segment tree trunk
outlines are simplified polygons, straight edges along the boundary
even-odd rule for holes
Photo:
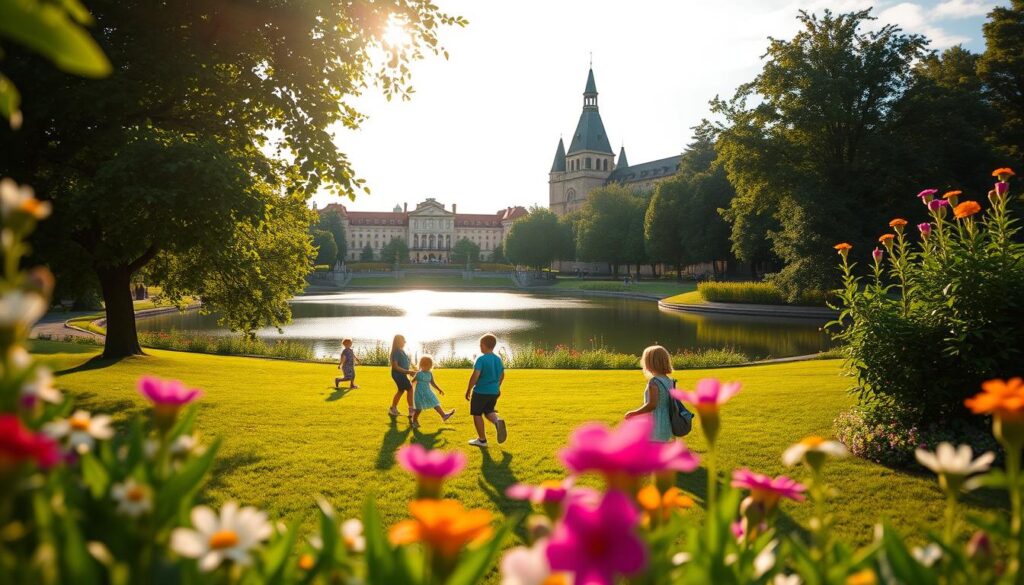
[[[131,271],[127,265],[110,268],[98,268],[96,272],[101,285],[106,311],[107,322],[106,326],[107,332],[102,358],[119,358],[134,355],[143,355],[138,339],[133,304],[130,287]]]

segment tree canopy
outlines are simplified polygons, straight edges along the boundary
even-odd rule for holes
[[[644,243],[644,220],[647,207],[647,199],[628,188],[614,184],[592,191],[583,206],[576,227],[576,252],[580,260],[608,262],[613,266],[613,273],[617,274],[619,266],[645,262],[646,254]]]
[[[548,209],[533,207],[527,216],[518,219],[513,223],[505,242],[505,255],[510,262],[532,267],[540,270],[549,266],[554,260],[572,258],[571,237],[567,225],[560,222],[558,217]]]
[[[380,261],[391,264],[398,263],[404,263],[409,261],[409,248],[404,238],[393,238],[381,248],[380,255]]]
[[[319,229],[314,229],[311,233],[314,247],[317,251],[315,263],[318,265],[325,265],[333,267],[338,258],[338,251],[333,236],[330,232]]]
[[[467,238],[462,238],[455,243],[452,247],[451,254],[451,259],[454,264],[465,264],[467,263],[474,264],[479,261],[480,253],[480,246],[473,242]]]
[[[329,232],[332,236],[337,251],[336,256],[337,260],[344,260],[348,254],[346,235],[341,215],[340,213],[332,210],[328,210],[319,214],[319,219],[316,225],[317,229]]]

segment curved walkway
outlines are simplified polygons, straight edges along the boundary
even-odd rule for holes
[[[822,307],[729,303],[707,302],[695,304],[672,303],[659,300],[659,307],[666,310],[689,313],[746,316],[798,318],[803,319],[829,320],[834,319],[839,315],[837,311],[824,307]]]

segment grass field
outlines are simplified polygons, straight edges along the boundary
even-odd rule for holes
[[[458,287],[476,288],[485,287],[510,287],[514,286],[510,278],[506,277],[477,277],[470,281],[464,280],[461,276],[453,275],[443,275],[415,274],[399,279],[387,276],[354,277],[349,283],[351,287],[366,286],[373,286],[403,288]]]
[[[696,290],[696,282],[677,282],[673,280],[643,281],[631,284],[623,284],[622,280],[584,280],[567,277],[558,278],[554,288],[561,290],[604,291],[617,292],[628,292],[655,295],[662,297],[666,297]]]
[[[215,503],[230,499],[266,508],[273,514],[302,514],[309,520],[317,493],[327,497],[344,515],[355,515],[366,492],[373,491],[388,524],[402,518],[415,485],[394,461],[396,449],[413,440],[431,447],[462,450],[470,456],[467,470],[447,486],[447,495],[507,515],[526,510],[522,504],[504,499],[503,492],[510,484],[562,477],[562,471],[555,456],[572,428],[586,421],[619,422],[624,411],[639,405],[643,379],[638,371],[509,370],[499,409],[509,423],[510,440],[484,451],[466,445],[473,428],[463,396],[470,370],[437,370],[436,379],[447,392],[441,403],[459,410],[447,426],[432,413],[423,414],[422,429],[411,432],[403,418],[395,422],[384,413],[394,389],[386,367],[361,367],[358,371],[360,389],[350,392],[333,390],[334,366],[151,350],[150,355],[108,363],[93,360],[99,348],[51,342],[35,342],[32,349],[59,371],[58,385],[88,409],[113,413],[118,421],[145,407],[135,390],[135,381],[144,374],[178,378],[205,391],[198,422],[202,437],[223,439],[222,450],[207,495]],[[682,387],[689,386],[697,377],[715,376],[744,382],[744,390],[725,408],[721,458],[724,467],[743,466],[773,474],[784,472],[778,456],[787,445],[811,434],[830,436],[833,416],[852,403],[836,359],[676,374]],[[870,540],[874,523],[884,516],[901,529],[918,533],[941,526],[942,494],[931,477],[894,471],[854,458],[829,465],[827,475],[837,490],[834,503],[837,531],[861,544]],[[699,503],[705,492],[706,478],[702,467],[681,482]],[[783,503],[784,521],[806,522],[810,506]],[[687,442],[699,454],[706,448],[698,428]],[[974,513],[992,504],[990,500],[974,499],[970,508]]]

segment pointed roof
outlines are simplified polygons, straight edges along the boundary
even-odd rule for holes
[[[552,167],[550,172],[563,172],[566,170],[565,157],[566,156],[563,139],[560,137],[555,156]]]
[[[598,110],[596,85],[592,69],[590,69],[584,96],[584,106],[576,129],[567,154],[571,155],[581,151],[589,151],[614,155],[612,150]]]
[[[625,151],[624,146],[620,146],[620,152],[618,156],[616,165],[616,169],[624,168],[628,167],[628,162]]]

